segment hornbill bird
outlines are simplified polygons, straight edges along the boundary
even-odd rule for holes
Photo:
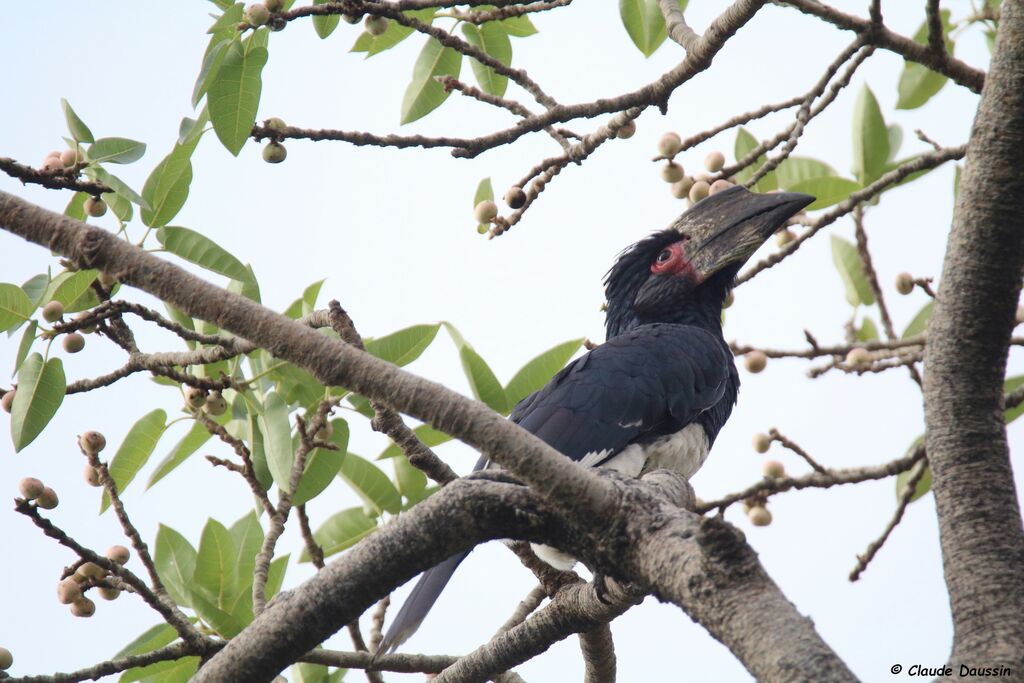
[[[658,468],[671,469],[689,478],[700,468],[735,402],[740,380],[720,325],[723,303],[742,264],[788,219],[815,199],[800,193],[754,194],[737,185],[702,200],[680,216],[670,227],[655,233],[624,250],[606,276],[606,342],[567,365],[541,389],[519,402],[509,418],[572,460],[588,466],[610,467],[633,477]],[[414,633],[467,553],[454,556],[424,573],[382,640],[378,652],[391,652]],[[551,547],[533,546],[542,559],[560,568],[568,568],[575,560]],[[476,469],[487,466],[483,458]]]

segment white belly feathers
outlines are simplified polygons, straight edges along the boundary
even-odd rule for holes
[[[702,426],[693,422],[681,430],[646,444],[631,444],[600,466],[613,469],[627,476],[638,477],[642,474],[657,469],[666,469],[674,471],[689,479],[700,469],[707,457],[709,450],[708,438]],[[575,564],[575,558],[548,545],[530,544],[539,558],[558,569],[567,570]],[[580,462],[583,466],[593,466],[605,458],[608,451],[588,453]]]

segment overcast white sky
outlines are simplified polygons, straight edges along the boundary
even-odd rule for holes
[[[189,202],[174,222],[203,232],[255,268],[266,304],[281,310],[315,280],[327,277],[322,299],[339,298],[365,336],[377,336],[420,322],[450,320],[457,326],[505,382],[528,359],[559,342],[582,336],[602,340],[601,279],[619,249],[672,221],[685,206],[670,196],[650,158],[663,131],[692,134],[742,111],[805,92],[851,37],[790,11],[768,6],[716,58],[714,67],[675,93],[668,115],[646,111],[633,139],[606,145],[581,167],[565,169],[508,236],[489,242],[477,235],[471,212],[475,183],[490,175],[499,194],[541,158],[558,152],[551,140],[539,134],[467,162],[442,151],[393,151],[331,143],[289,142],[287,163],[267,166],[251,141],[236,160],[208,134],[193,157],[195,177]],[[98,136],[122,135],[148,143],[147,156],[120,174],[137,189],[174,142],[205,47],[211,3],[64,2],[10,4],[5,10],[5,51],[22,58],[5,69],[0,154],[38,165],[65,133],[59,98],[66,97]],[[859,676],[868,681],[891,680],[890,665],[943,662],[950,648],[951,628],[931,494],[916,503],[858,584],[845,580],[856,558],[884,527],[896,505],[893,481],[830,490],[797,492],[772,498],[773,525],[754,529],[736,508],[726,516],[744,530],[773,578]],[[749,447],[752,434],[776,426],[828,466],[872,464],[898,457],[923,430],[920,394],[904,373],[806,380],[806,363],[780,360],[758,376],[742,373],[741,400],[693,485],[705,500],[742,488],[760,477],[761,458]],[[71,670],[106,658],[159,619],[137,599],[100,602],[94,619],[73,619],[53,595],[60,569],[74,559],[8,508],[0,514],[6,561],[0,564],[0,642],[15,654],[15,676]],[[280,116],[293,125],[387,132],[398,130],[399,106],[422,37],[368,61],[347,52],[360,30],[345,23],[325,42],[302,20],[272,36],[259,117]],[[111,514],[95,517],[99,494],[83,483],[74,434],[99,428],[115,446],[133,421],[155,406],[177,414],[178,394],[137,376],[110,390],[67,398],[57,419],[30,448],[16,456],[6,435],[0,438],[0,486],[11,499],[21,476],[37,476],[56,489],[62,501],[52,518],[73,536],[98,549],[123,541]],[[554,96],[567,104],[618,94],[654,79],[683,56],[670,42],[647,61],[629,42],[613,2],[575,5],[534,19],[540,34],[514,43],[514,66],[524,67]],[[727,338],[774,347],[799,347],[806,327],[822,342],[838,341],[850,312],[823,233],[787,262],[739,289],[725,329]],[[952,164],[888,195],[866,217],[876,264],[900,330],[925,302],[922,293],[900,298],[890,287],[896,272],[938,277],[952,206]],[[649,600],[613,623],[622,680],[745,681],[750,677],[730,653],[678,610]],[[870,83],[888,119],[903,124],[905,153],[926,149],[911,132],[918,127],[946,145],[965,142],[977,98],[951,84],[920,111],[894,112],[901,59],[881,52],[866,64],[832,109],[810,126],[798,150],[845,171],[850,167],[850,111],[861,83]],[[502,547],[495,543],[472,553],[406,652],[466,653],[500,625],[530,587],[533,579]],[[141,491],[152,464],[124,497],[129,511],[149,542],[164,521],[195,543],[208,516],[229,524],[246,513],[253,502],[241,482],[196,457],[150,491]],[[438,112],[399,131],[468,136],[508,126],[512,118],[454,95]],[[57,263],[43,250],[0,232],[0,281],[19,283]],[[582,670],[577,642],[570,638],[518,670],[529,681],[575,680]],[[453,346],[442,334],[412,370],[469,393]],[[124,362],[112,345],[91,338],[84,353],[64,358],[69,380],[100,374]],[[338,481],[309,507],[314,526],[357,499]],[[894,29],[910,35],[923,18],[923,3],[889,2],[885,17]],[[3,176],[0,188],[61,211],[70,195],[27,186]],[[354,416],[352,451],[372,456],[385,444]],[[974,31],[957,45],[958,55],[977,65],[988,60],[982,37]],[[701,31],[724,3],[693,0],[686,16]],[[683,156],[692,172],[710,149],[733,150],[731,132]],[[451,444],[438,450],[459,470],[468,471],[476,455]],[[0,339],[0,369],[9,373],[19,339]],[[788,121],[780,115],[750,127],[758,138],[768,137]],[[285,585],[295,585],[311,568],[292,563]],[[301,541],[289,532],[278,548],[297,556]],[[165,350],[167,338],[145,334],[145,350]],[[843,220],[826,231],[851,238],[853,226]],[[154,465],[180,435],[172,433],[157,448]],[[807,469],[792,457],[773,451],[795,473]],[[867,3],[845,2],[847,9],[864,15]],[[1022,429],[1012,426],[1011,446],[1020,444]],[[598,121],[570,124],[584,134]],[[512,86],[509,94],[529,103],[530,98]],[[348,649],[347,635],[329,644]]]

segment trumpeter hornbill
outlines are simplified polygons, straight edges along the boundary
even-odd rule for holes
[[[567,365],[546,386],[518,403],[509,418],[570,458],[588,466],[611,467],[634,477],[657,468],[671,469],[689,478],[700,468],[735,402],[740,381],[721,327],[721,310],[740,267],[785,221],[815,199],[800,193],[754,194],[737,185],[711,196],[694,205],[668,228],[651,235],[623,251],[606,277],[606,342]],[[381,642],[379,652],[391,652],[414,633],[468,551],[454,556],[423,574]],[[533,546],[543,560],[566,569],[574,560],[551,547]]]

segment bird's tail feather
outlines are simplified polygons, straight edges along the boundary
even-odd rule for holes
[[[414,634],[434,604],[459,565],[469,555],[468,551],[453,556],[442,563],[424,572],[408,597],[384,636],[377,651],[379,653],[387,653],[394,650]]]

